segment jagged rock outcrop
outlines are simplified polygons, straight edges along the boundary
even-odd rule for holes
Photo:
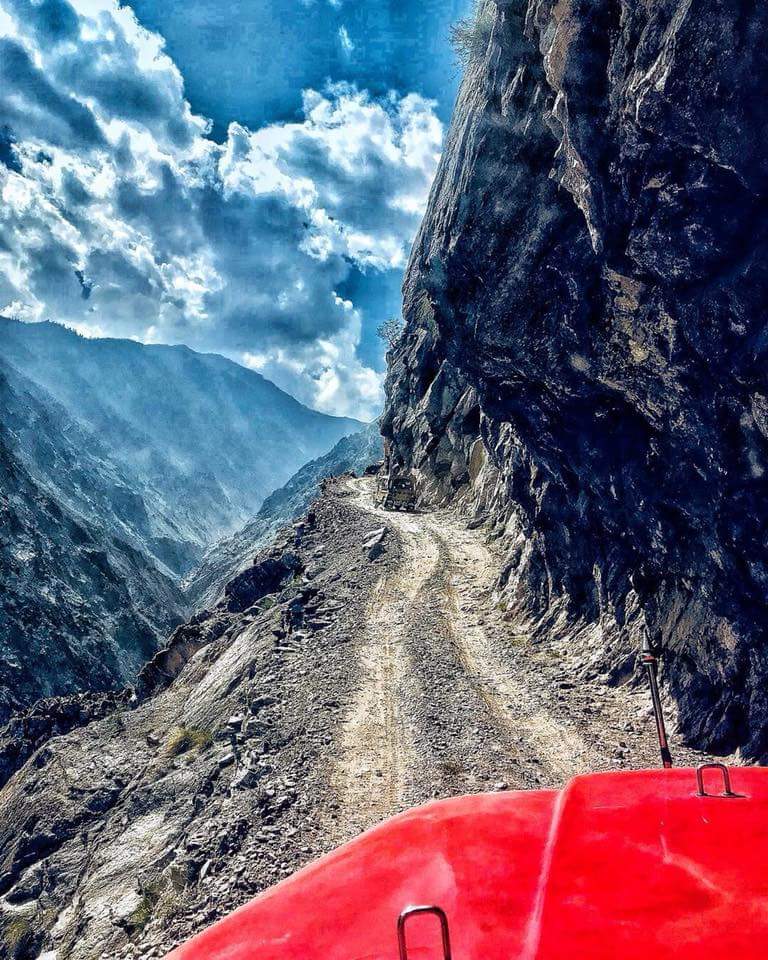
[[[391,355],[383,430],[394,462],[416,470],[426,497],[448,499],[459,494],[505,538],[507,562],[499,578],[500,600],[540,638],[571,633],[589,641],[590,669],[625,677],[645,633],[665,650],[666,677],[679,704],[681,726],[692,741],[715,752],[741,748],[748,757],[768,760],[766,476],[768,441],[766,191],[768,187],[767,8],[759,4],[677,0],[501,0],[480,5],[484,42],[471,56],[426,215],[414,248],[404,286],[406,331]]]
[[[28,710],[13,717],[9,723],[0,730],[0,790],[15,772],[20,769],[35,752],[52,738],[62,736],[95,720],[104,718],[122,706],[129,708],[136,699],[131,689],[104,693],[84,693],[40,700]]]
[[[0,731],[0,790],[29,758],[49,740],[108,716],[119,710],[132,710],[169,687],[199,650],[242,628],[242,614],[258,615],[273,605],[271,600],[261,609],[258,602],[278,594],[301,574],[303,567],[301,558],[290,546],[301,541],[300,533],[291,529],[287,539],[281,539],[258,555],[249,567],[227,584],[224,598],[211,610],[202,610],[187,622],[177,626],[166,643],[138,670],[135,685],[104,692],[88,692],[41,699],[26,711],[17,712]]]

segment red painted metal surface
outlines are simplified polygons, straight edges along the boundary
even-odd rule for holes
[[[662,960],[699,955],[714,960],[768,958],[768,771],[750,767],[731,770],[731,785],[736,797],[724,798],[720,771],[706,771],[704,779],[709,796],[699,796],[695,770],[681,769],[579,776],[565,790],[482,795],[435,802],[390,820],[292,876],[170,954],[173,960],[398,960],[398,916],[412,905],[436,905],[446,913],[450,932],[450,951],[455,960]],[[438,915],[414,913],[407,921],[407,960],[443,960],[444,947]]]

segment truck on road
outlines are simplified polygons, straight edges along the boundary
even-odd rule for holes
[[[416,506],[416,493],[413,478],[409,475],[385,475],[377,478],[376,491],[376,502],[387,510],[399,510],[414,511]]]

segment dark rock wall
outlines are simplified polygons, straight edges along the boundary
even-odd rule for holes
[[[144,554],[65,507],[31,477],[13,451],[9,433],[0,422],[0,679],[0,728],[16,713],[40,698],[74,693],[84,688],[109,691],[133,679],[170,630],[185,616],[185,600],[174,583],[149,562]]]
[[[468,66],[428,209],[413,251],[404,287],[405,334],[391,354],[384,431],[394,460],[416,471],[426,497],[446,500],[460,495],[473,510],[490,515],[506,546],[507,563],[499,578],[500,598],[537,639],[570,631],[590,639],[590,668],[626,677],[644,633],[664,647],[667,679],[680,707],[681,726],[692,742],[717,752],[742,748],[748,757],[768,758],[766,471],[768,460],[766,192],[768,175],[768,5],[734,0],[514,0],[483,5],[481,15],[493,22],[490,38]]]

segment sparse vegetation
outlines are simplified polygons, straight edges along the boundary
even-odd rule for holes
[[[13,960],[24,957],[31,945],[32,935],[32,928],[30,923],[27,919],[20,917],[12,920],[4,927],[0,936],[0,944],[4,945],[7,951],[7,956]]]
[[[486,50],[491,34],[494,22],[493,9],[493,4],[485,0],[479,0],[472,15],[457,21],[451,28],[451,42],[460,63],[465,66],[471,62],[473,58],[480,55]]]
[[[170,920],[179,915],[183,909],[183,902],[180,896],[170,889],[163,897],[157,905],[156,913],[162,919],[166,921]]]
[[[128,917],[126,923],[130,932],[134,934],[142,931],[150,921],[156,910],[166,886],[166,882],[163,878],[144,884],[140,884],[141,899],[138,905]]]
[[[152,916],[153,904],[146,896],[143,896],[139,904],[127,919],[127,928],[133,933],[142,931],[146,926]]]
[[[169,756],[175,757],[195,748],[201,750],[207,748],[212,742],[212,734],[210,730],[181,726],[173,729],[169,735],[166,745],[166,751]]]
[[[406,325],[401,317],[394,317],[386,320],[378,326],[377,333],[380,338],[385,341],[390,349],[394,348],[400,340],[403,334]]]

